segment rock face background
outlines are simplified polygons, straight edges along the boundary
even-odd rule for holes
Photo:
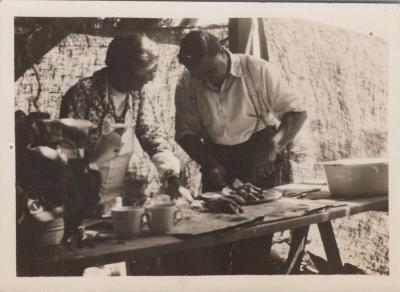
[[[294,19],[269,19],[264,19],[270,61],[281,69],[282,75],[297,92],[303,96],[308,107],[308,119],[304,128],[294,143],[293,165],[295,182],[324,179],[324,172],[314,163],[321,161],[352,157],[385,157],[387,153],[387,120],[386,116],[388,89],[388,53],[387,44],[382,40],[321,24]],[[49,112],[55,119],[58,115],[61,98],[68,88],[84,77],[90,76],[93,72],[103,67],[106,50],[111,38],[79,34],[70,34],[50,50],[35,66],[38,73],[41,86],[41,93],[38,103],[40,110]],[[164,28],[147,32],[148,36],[159,43],[160,59],[159,69],[152,86],[154,90],[154,111],[165,129],[183,166],[182,181],[196,194],[200,189],[198,168],[174,142],[174,88],[183,68],[177,61],[178,44],[184,30]],[[334,226],[343,262],[348,262],[372,274],[388,274],[388,222],[386,213],[370,212],[335,221]],[[38,89],[38,83],[33,70],[29,69],[15,83],[15,107],[25,111],[34,110],[30,100],[35,97]],[[149,179],[148,191],[157,187],[157,173],[147,156],[136,142],[135,153],[131,165],[132,171]],[[312,228],[310,234],[311,242],[307,247],[310,251],[323,256],[322,246],[316,230]],[[223,39],[227,34],[227,26],[215,26],[207,28]]]
[[[348,158],[386,157],[387,153],[387,133],[388,67],[388,47],[384,41],[361,34],[350,32],[330,26],[300,20],[264,19],[264,25],[265,29],[270,61],[281,69],[283,76],[288,82],[306,101],[308,117],[304,130],[299,134],[296,145],[294,167],[298,169],[294,173],[296,181],[311,180],[321,176],[321,169],[315,166],[315,162]]]
[[[281,69],[283,76],[294,89],[304,97],[307,107],[308,118],[305,126],[296,139],[292,164],[294,169],[294,181],[299,182],[325,178],[322,168],[315,162],[347,158],[387,157],[387,121],[388,83],[388,49],[386,41],[323,24],[295,19],[264,19],[269,57],[269,61]],[[388,240],[389,231],[387,213],[369,212],[334,221],[334,229],[343,261],[353,264],[370,273],[385,274],[389,273]],[[312,243],[308,247],[309,251],[324,255],[317,228],[313,226],[310,233]]]

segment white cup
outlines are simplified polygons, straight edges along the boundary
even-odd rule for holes
[[[182,211],[176,207],[174,203],[167,203],[165,204],[160,204],[152,205],[146,208],[146,217],[150,232],[154,234],[165,234],[173,232],[174,228],[177,223],[182,217]]]
[[[121,207],[116,207],[112,208],[111,212],[114,230],[120,237],[127,238],[137,235],[141,234],[143,230],[143,226],[145,225],[145,210],[143,207],[127,206],[123,206]]]

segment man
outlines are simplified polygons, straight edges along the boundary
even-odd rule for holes
[[[281,183],[284,150],[301,128],[306,118],[306,114],[302,100],[290,91],[284,84],[275,68],[268,62],[252,56],[232,53],[222,47],[215,36],[205,31],[192,31],[181,40],[178,58],[188,71],[183,74],[176,91],[176,140],[192,159],[199,163],[201,167],[203,192],[220,190],[226,185],[231,185],[236,178],[263,188],[270,188]],[[233,250],[233,259],[238,258],[234,272],[241,272],[259,273],[263,263],[259,255],[270,249],[272,235],[262,240],[242,242],[239,248]]]

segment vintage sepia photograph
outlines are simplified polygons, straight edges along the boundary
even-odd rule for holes
[[[14,117],[10,123],[14,125],[15,203],[8,207],[15,209],[15,270],[17,279],[31,278],[76,277],[84,279],[125,278],[131,276],[256,276],[260,279],[278,275],[295,276],[388,276],[392,275],[389,223],[389,134],[390,42],[385,30],[373,30],[359,22],[354,25],[323,17],[261,16],[256,14],[238,18],[235,14],[177,18],[172,12],[170,18],[113,16],[41,16],[13,15]]]

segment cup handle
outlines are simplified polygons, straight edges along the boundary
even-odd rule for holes
[[[174,225],[176,225],[179,221],[180,220],[182,219],[183,215],[182,211],[180,210],[182,209],[178,209],[174,211]],[[180,214],[180,216],[177,215]]]
[[[141,222],[140,227],[141,231],[143,231],[143,227],[145,226],[147,222],[146,223],[145,218],[147,221],[147,215],[149,214],[145,213],[142,213],[140,219],[141,217]],[[151,216],[149,213],[150,217],[151,217]]]

